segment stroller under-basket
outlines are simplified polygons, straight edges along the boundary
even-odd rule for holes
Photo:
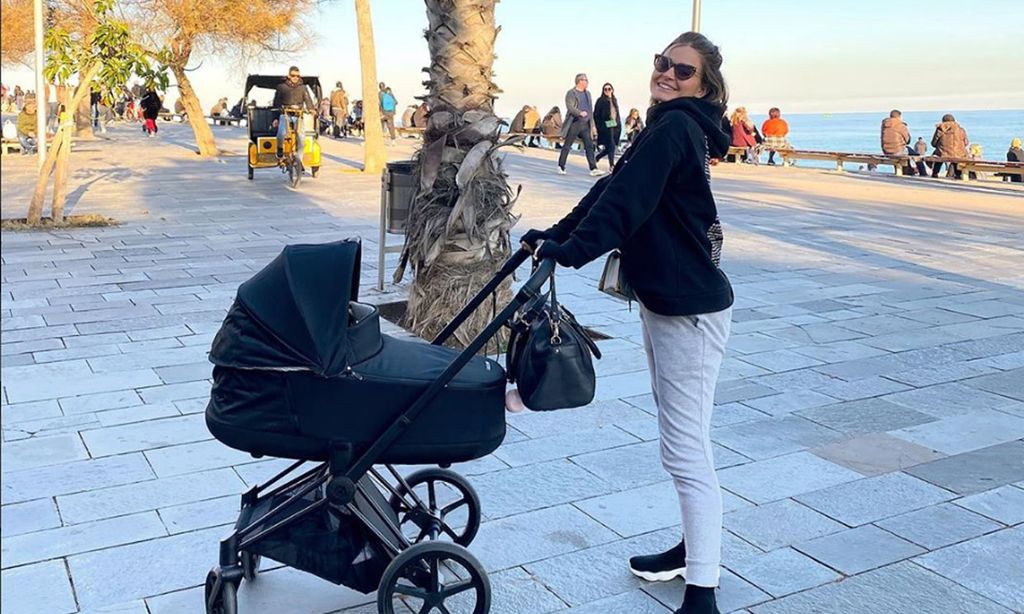
[[[499,363],[476,354],[526,304],[539,299],[541,287],[554,271],[554,261],[542,262],[510,302],[462,352],[441,345],[530,254],[519,250],[431,344],[395,339],[381,333],[377,307],[358,302],[360,243],[349,240],[329,244],[288,246],[273,262],[239,287],[237,298],[213,343],[214,382],[206,419],[210,431],[220,442],[253,455],[295,459],[294,463],[266,482],[242,494],[240,514],[232,534],[220,542],[219,564],[206,576],[205,595],[207,614],[236,614],[238,584],[255,579],[262,556],[366,593],[378,591],[378,612],[393,614],[395,601],[405,602],[415,612],[488,613],[492,591],[484,568],[466,548],[475,537],[481,522],[480,500],[469,481],[446,467],[484,456],[498,447],[505,436],[504,402],[505,374]],[[403,475],[395,465],[439,465]]]

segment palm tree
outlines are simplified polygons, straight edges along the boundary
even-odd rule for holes
[[[419,337],[433,338],[494,274],[511,253],[509,232],[515,220],[510,212],[515,198],[495,152],[498,147],[499,120],[494,113],[494,102],[500,89],[492,82],[495,40],[499,30],[495,24],[495,0],[425,0],[429,25],[426,34],[430,56],[427,102],[430,108],[423,145],[415,157],[414,175],[419,187],[411,209],[402,264],[394,277],[399,281],[407,263],[415,274],[410,291],[406,323]],[[484,327],[492,314],[482,308],[454,336],[453,344],[464,346]],[[508,282],[498,290],[497,301],[502,304],[511,298]]]
[[[386,159],[384,148],[382,127],[378,102],[375,51],[369,0],[355,0],[361,69],[361,81],[363,96],[364,150],[364,172],[377,174],[383,170]]]

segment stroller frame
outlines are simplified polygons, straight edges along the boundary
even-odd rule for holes
[[[356,458],[351,443],[333,445],[328,459],[294,476],[305,464],[316,461],[298,460],[265,482],[252,487],[241,496],[241,509],[232,533],[220,541],[218,566],[211,570],[206,578],[205,597],[207,614],[237,614],[237,589],[242,579],[254,580],[260,557],[247,552],[250,548],[271,534],[328,505],[342,507],[370,531],[387,553],[392,563],[384,574],[379,589],[390,579],[395,582],[403,569],[391,570],[403,553],[409,554],[414,545],[402,532],[401,525],[394,522],[394,510],[384,510],[382,490],[410,510],[411,518],[422,530],[416,542],[426,537],[441,550],[442,542],[435,542],[444,532],[464,546],[475,536],[477,527],[468,527],[460,540],[443,522],[435,518],[410,483],[413,476],[404,477],[390,464],[383,465],[394,481],[394,485],[374,468],[375,462],[390,445],[397,440],[459,372],[522,307],[541,296],[540,290],[554,272],[556,264],[552,258],[538,262],[533,272],[513,298],[425,390]],[[510,257],[496,274],[431,342],[434,346],[443,344],[508,276],[531,257],[528,251],[522,248]],[[484,569],[467,550],[450,557],[481,579],[485,586],[484,604],[479,602],[474,614],[486,614],[490,604],[490,587]],[[479,500],[467,481],[452,471],[439,480],[454,484],[479,506]],[[287,495],[287,499],[271,505],[269,510],[253,519],[253,513],[258,504]],[[391,599],[381,594],[377,602],[381,612],[391,612]],[[318,491],[325,494],[295,510],[297,504]],[[372,518],[356,502],[367,502]],[[431,483],[429,504],[434,505],[434,491]],[[435,554],[434,573],[438,564]]]

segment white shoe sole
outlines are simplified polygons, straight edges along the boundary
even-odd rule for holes
[[[661,572],[654,572],[640,571],[630,567],[631,573],[640,578],[652,582],[664,582],[672,580],[677,577],[684,578],[685,580],[685,567]]]

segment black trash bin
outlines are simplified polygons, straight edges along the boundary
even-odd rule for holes
[[[387,232],[394,234],[400,234],[404,233],[415,191],[413,168],[413,161],[388,162],[385,173],[385,181],[387,196]]]

